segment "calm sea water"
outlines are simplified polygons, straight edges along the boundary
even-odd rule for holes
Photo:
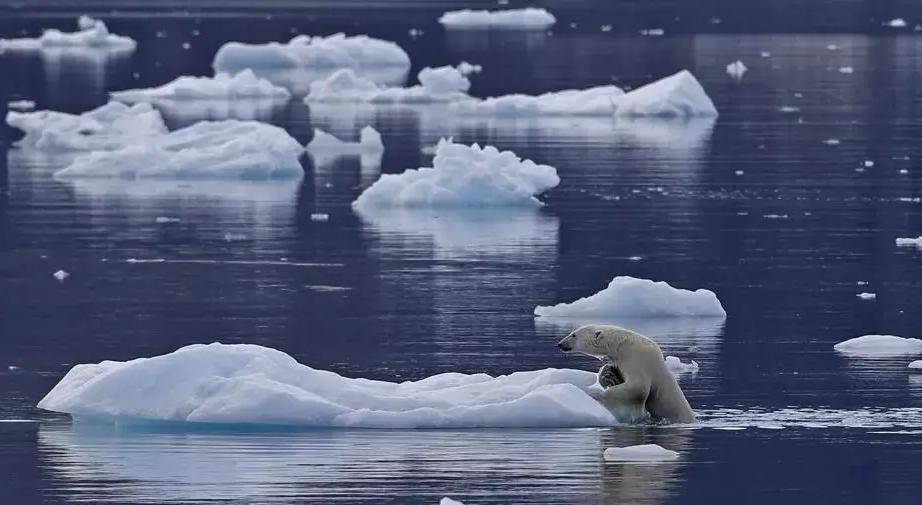
[[[453,120],[436,108],[309,108],[296,99],[287,107],[186,107],[165,111],[172,126],[231,114],[271,120],[305,143],[316,126],[348,139],[369,123],[381,131],[387,148],[380,166],[353,158],[304,160],[305,180],[291,183],[62,183],[50,176],[68,160],[9,148],[17,134],[5,129],[0,178],[0,503],[188,503],[433,503],[446,494],[473,504],[546,503],[917,503],[922,492],[922,374],[909,374],[906,359],[850,360],[833,353],[833,343],[866,333],[921,334],[922,251],[895,247],[894,238],[922,235],[922,86],[922,37],[907,33],[866,35],[726,34],[644,36],[622,30],[604,34],[592,18],[562,19],[553,33],[444,33],[429,16],[316,14],[263,17],[115,17],[109,26],[140,41],[138,51],[129,59],[0,56],[0,99],[33,98],[40,108],[80,112],[102,104],[111,90],[160,84],[183,74],[209,75],[212,53],[226,40],[285,40],[295,33],[365,33],[397,41],[413,58],[412,77],[421,67],[469,61],[485,66],[473,79],[472,93],[480,96],[615,84],[630,88],[687,67],[699,78],[722,114],[716,122],[615,122],[609,119]],[[570,327],[533,319],[533,306],[571,300],[600,290],[614,275],[631,275],[716,290],[729,314],[725,324],[632,324],[657,339],[667,353],[700,362],[700,371],[680,383],[703,420],[695,430],[660,427],[566,430],[479,430],[455,431],[321,430],[303,433],[129,432],[73,425],[65,418],[33,407],[73,364],[163,354],[187,344],[212,341],[258,343],[283,350],[305,364],[351,376],[400,381],[451,371],[501,373],[554,366],[595,369],[596,362],[557,354],[554,344]],[[488,143],[557,168],[562,180],[539,212],[354,215],[349,203],[379,175],[427,165],[432,157],[420,151],[448,134],[459,141]],[[603,463],[604,447],[652,442],[683,453],[676,464],[630,466]],[[71,22],[43,16],[0,20],[3,37]],[[723,67],[739,58],[750,68],[740,83],[727,76]],[[50,275],[60,268],[72,274],[61,284]],[[877,292],[875,302],[856,298],[861,291]],[[311,221],[311,213],[329,213],[328,222]],[[129,258],[168,260],[156,263],[127,263]],[[424,28],[422,37],[410,38],[410,27]]]

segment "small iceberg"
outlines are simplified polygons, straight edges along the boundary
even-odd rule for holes
[[[665,361],[667,368],[673,375],[678,376],[685,373],[690,373],[694,374],[698,372],[699,368],[699,364],[696,361],[692,360],[688,363],[683,363],[677,356],[666,356]]]
[[[112,102],[91,111],[77,115],[53,111],[18,112],[9,111],[6,117],[7,125],[25,132],[25,136],[16,144],[20,147],[50,151],[75,151],[119,149],[135,142],[140,139],[161,137],[168,132],[160,113],[147,104],[139,104],[131,106],[116,102]]]
[[[606,448],[603,453],[603,458],[607,461],[611,462],[634,463],[655,462],[672,461],[679,458],[679,453],[674,451],[669,450],[655,444],[646,444],[623,447]]]
[[[693,291],[675,288],[666,283],[626,276],[618,276],[613,279],[605,289],[591,296],[582,298],[570,303],[562,303],[552,306],[537,306],[533,314],[540,316],[574,318],[597,317],[603,318],[610,317],[725,317],[726,313],[714,292],[706,289],[700,289]]]
[[[922,370],[922,360],[916,360],[911,362],[910,362],[908,366],[909,369],[918,370]]]
[[[28,100],[13,100],[8,102],[8,109],[22,112],[35,110],[34,109],[36,105],[34,101]]]
[[[544,192],[557,186],[560,180],[554,167],[538,164],[528,159],[523,160],[511,151],[500,151],[493,146],[465,145],[442,139],[437,146],[433,166],[407,170],[399,174],[385,174],[362,193],[353,203],[353,208],[360,210],[373,208],[422,207],[480,208],[485,207],[537,207],[544,204],[536,197]]]
[[[347,36],[341,32],[327,37],[317,36],[298,35],[285,44],[274,42],[263,44],[249,44],[238,42],[226,42],[217,52],[213,61],[213,67],[216,72],[235,73],[245,69],[289,69],[310,67],[317,68],[345,68],[360,69],[364,67],[396,66],[410,68],[410,59],[407,53],[395,43],[362,35],[356,36]]]
[[[445,27],[451,29],[465,28],[470,29],[547,29],[556,23],[556,17],[543,8],[525,8],[521,9],[496,10],[494,11],[466,9],[446,12],[437,20]]]
[[[922,340],[914,338],[907,338],[891,335],[865,335],[844,341],[834,345],[834,350],[851,357],[892,357],[917,354],[922,354]]]
[[[320,129],[315,129],[313,139],[307,144],[306,148],[318,165],[326,165],[335,158],[342,156],[362,156],[364,165],[380,165],[380,159],[384,151],[384,145],[380,133],[371,126],[366,126],[360,132],[360,139],[357,143],[344,141]]]
[[[744,74],[748,69],[742,61],[738,60],[727,65],[726,70],[727,74],[734,78],[738,80],[742,78]]]
[[[53,277],[60,282],[63,282],[66,278],[70,276],[71,275],[67,272],[63,270],[58,270],[52,274]]]
[[[311,368],[280,351],[256,345],[193,344],[168,354],[122,362],[112,361],[74,366],[38,404],[38,408],[96,421],[129,423],[133,421],[236,425],[280,425],[306,427],[403,428],[444,428],[603,427],[617,423],[611,413],[585,392],[596,382],[596,373],[581,370],[551,369],[521,372],[494,377],[486,374],[443,373],[417,381],[390,382],[344,377],[333,372]]]
[[[916,247],[922,249],[922,236],[914,238],[896,238],[895,242],[898,247]]]
[[[434,68],[425,67],[418,74],[419,85],[406,88],[402,87],[381,87],[371,80],[357,74],[351,69],[338,70],[327,78],[311,83],[309,93],[304,99],[304,103],[319,102],[363,102],[384,104],[389,103],[428,103],[447,102],[472,99],[467,93],[471,83],[459,69],[449,66]]]
[[[87,16],[82,16],[77,20],[78,32],[65,32],[55,29],[49,29],[44,31],[40,37],[32,38],[0,39],[0,52],[7,51],[39,51],[51,49],[67,49],[71,48],[126,52],[135,50],[136,42],[130,38],[109,33],[107,26],[103,21],[91,18]]]
[[[118,149],[95,151],[77,156],[72,163],[54,175],[60,179],[101,178],[139,179],[144,178],[193,179],[240,179],[253,180],[299,178],[304,174],[298,158],[305,149],[282,128],[253,121],[226,120],[217,122],[205,121],[159,136],[136,136]]]
[[[617,108],[617,100],[625,93],[615,85],[604,85],[581,90],[565,90],[545,93],[537,96],[520,94],[514,94],[483,99],[457,102],[452,104],[452,111],[460,115],[471,116],[516,117],[551,116],[611,116]]]
[[[718,113],[713,103],[695,77],[687,69],[626,93],[617,100],[616,116],[636,117],[641,116],[670,117],[716,117]]]
[[[200,77],[182,76],[168,83],[158,87],[127,90],[112,92],[111,97],[115,100],[126,103],[149,102],[160,100],[225,100],[248,99],[267,99],[285,101],[289,100],[290,94],[287,89],[274,85],[266,79],[258,77],[249,68],[234,75],[219,73],[213,77]]]

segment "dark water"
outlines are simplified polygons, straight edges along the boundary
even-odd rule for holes
[[[109,26],[140,41],[131,59],[0,56],[0,99],[33,98],[41,108],[81,112],[105,102],[107,91],[162,83],[182,74],[209,75],[211,56],[223,41],[288,39],[292,33],[367,33],[396,41],[410,53],[414,69],[468,60],[485,66],[473,79],[472,94],[483,96],[615,83],[633,87],[686,67],[694,72],[722,112],[717,122],[615,122],[608,119],[452,120],[436,108],[308,108],[295,99],[287,109],[244,111],[283,126],[304,143],[315,125],[346,138],[370,123],[383,133],[386,150],[380,169],[349,157],[322,164],[305,157],[306,178],[301,182],[264,184],[62,183],[50,177],[68,159],[7,149],[0,172],[0,421],[0,503],[118,502],[436,503],[445,494],[473,503],[917,503],[922,495],[922,375],[908,373],[908,359],[850,360],[834,354],[832,344],[864,333],[921,334],[922,251],[894,246],[894,238],[922,236],[922,144],[922,36],[903,34],[669,35],[653,38],[561,22],[553,33],[443,33],[428,17],[321,17],[113,19]],[[502,373],[553,366],[594,369],[594,362],[558,355],[553,344],[569,327],[534,320],[533,306],[572,300],[603,288],[614,275],[632,275],[717,291],[729,315],[725,325],[649,324],[638,328],[656,338],[667,353],[700,362],[700,371],[680,382],[704,422],[695,430],[661,427],[567,430],[371,431],[325,430],[306,433],[127,433],[71,425],[67,419],[33,407],[73,364],[163,354],[195,342],[250,342],[282,349],[303,363],[347,375],[389,380],[417,379],[446,371]],[[562,180],[539,212],[358,218],[348,204],[379,175],[429,164],[421,150],[445,134],[463,142],[486,142],[557,168]],[[683,453],[679,462],[663,465],[612,465],[601,460],[604,447],[652,442]],[[58,18],[0,20],[4,37],[70,23]],[[173,127],[221,111],[168,110]],[[740,58],[751,68],[739,84],[726,75],[724,66]],[[126,263],[128,258],[167,258],[163,263]],[[61,284],[50,275],[60,268],[72,274]],[[417,41],[406,35],[411,26],[426,30]],[[876,302],[857,299],[861,291],[877,292]],[[329,222],[312,222],[311,213],[329,213]],[[159,216],[177,217],[180,222],[156,223]],[[17,137],[5,130],[6,146]]]

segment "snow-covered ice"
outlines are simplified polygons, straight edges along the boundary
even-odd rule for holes
[[[19,111],[30,111],[34,109],[36,105],[34,101],[28,100],[15,100],[8,102],[8,108],[12,110]]]
[[[77,20],[78,32],[65,32],[55,29],[49,29],[44,31],[40,37],[32,38],[0,39],[0,52],[7,51],[39,51],[53,49],[77,48],[110,51],[131,51],[135,49],[137,43],[129,37],[121,36],[109,33],[107,26],[103,21],[91,18],[87,16],[82,16]]]
[[[584,116],[588,115],[611,116],[615,111],[617,100],[625,93],[615,85],[604,85],[585,89],[564,90],[535,95],[513,94],[479,100],[460,101],[452,104],[452,111],[461,115],[511,117],[546,116]]]
[[[556,23],[556,17],[543,8],[525,8],[521,9],[495,10],[496,11],[466,9],[446,12],[437,21],[447,28],[487,28],[510,29],[547,29]]]
[[[305,103],[318,102],[359,102],[382,103],[422,103],[445,102],[472,99],[467,93],[471,82],[456,67],[444,66],[436,68],[423,68],[418,75],[419,85],[408,87],[381,87],[370,79],[361,76],[351,69],[338,70],[325,79],[311,83],[309,94],[304,98]]]
[[[699,369],[699,365],[696,361],[692,360],[688,363],[683,363],[677,356],[666,356],[665,361],[667,368],[672,374],[677,376],[684,373],[696,373]]]
[[[537,306],[533,312],[538,316],[561,317],[725,317],[726,313],[714,292],[706,289],[700,289],[693,291],[675,288],[662,281],[658,282],[626,276],[616,276],[605,289],[588,297],[581,298],[571,303],[562,303],[552,306]]]
[[[741,79],[746,71],[748,70],[744,63],[740,60],[736,60],[726,66],[726,72],[732,77],[736,79]]]
[[[686,69],[675,74],[656,81],[626,93],[617,100],[617,108],[615,112],[616,116],[694,117],[699,116],[716,117],[718,113],[713,103],[695,77]]]
[[[850,66],[843,66],[838,69],[838,72],[844,74],[850,74],[854,73],[854,68]]]
[[[612,414],[585,392],[596,382],[596,373],[580,370],[546,369],[493,377],[486,374],[443,373],[420,380],[397,383],[345,377],[304,365],[279,350],[248,344],[226,345],[217,343],[189,345],[169,354],[123,362],[110,361],[75,366],[38,404],[38,408],[101,421],[169,421],[176,422],[285,425],[309,427],[415,428],[510,427],[596,427],[616,424]]]
[[[914,338],[907,338],[891,335],[865,335],[844,341],[834,345],[835,350],[846,355],[856,357],[889,357],[918,354],[922,354],[922,340]]]
[[[676,459],[680,456],[678,452],[672,451],[655,444],[645,444],[632,446],[607,448],[603,453],[603,457],[606,461],[617,462],[650,462],[671,461]]]
[[[862,300],[872,300],[876,299],[876,293],[863,292],[858,294],[857,293],[857,297]]]
[[[909,363],[908,368],[913,369],[922,369],[922,360],[916,360]]]
[[[395,43],[362,35],[348,36],[342,33],[326,36],[316,36],[298,35],[285,44],[274,42],[263,44],[249,44],[238,42],[226,42],[216,53],[213,63],[214,70],[218,72],[235,73],[248,68],[253,69],[268,68],[272,69],[313,67],[326,68],[346,68],[359,69],[370,67],[391,66],[410,67],[410,59],[406,52]]]
[[[304,148],[284,130],[275,126],[252,121],[226,120],[217,122],[205,121],[159,136],[136,136],[117,149],[108,151],[94,151],[77,156],[72,163],[54,175],[59,178],[101,178],[242,179],[248,180],[298,178],[304,174],[298,159]]]
[[[464,503],[450,498],[448,497],[444,497],[440,500],[439,505],[465,505]]]
[[[922,236],[914,238],[896,238],[895,242],[898,247],[916,247],[922,249]]]
[[[903,28],[907,27],[907,22],[902,18],[894,18],[884,23],[884,25],[893,28]]]
[[[471,74],[478,73],[482,72],[482,66],[478,64],[472,64],[466,61],[462,61],[456,67],[459,72],[463,75],[467,76]]]
[[[159,100],[206,100],[269,99],[283,101],[291,96],[287,89],[275,85],[263,78],[257,77],[249,68],[234,75],[219,73],[213,77],[200,77],[182,76],[168,83],[158,87],[117,91],[111,93],[112,99],[127,103],[148,102]]]
[[[148,104],[139,104],[131,106],[116,102],[111,102],[94,110],[77,115],[54,111],[19,112],[9,111],[6,118],[7,124],[26,133],[17,145],[24,147],[44,150],[65,151],[106,150],[117,149],[133,143],[138,139],[155,138],[165,135],[167,130],[160,114]]]
[[[55,272],[52,275],[55,279],[59,281],[63,281],[68,277],[71,275],[67,272],[63,270],[59,270]]]
[[[492,146],[464,145],[443,139],[438,144],[432,166],[406,170],[399,174],[385,174],[354,201],[352,206],[358,210],[393,207],[441,207],[464,208],[512,206],[527,206],[534,207],[544,205],[536,196],[559,185],[560,180],[554,167],[534,163],[530,160],[523,160],[510,151],[501,151]]]
[[[329,221],[329,214],[323,213],[312,213],[310,216],[311,221],[318,222],[324,222]]]
[[[652,28],[650,29],[644,29],[640,30],[640,33],[645,36],[662,36],[665,34],[665,30],[660,28]]]
[[[350,142],[341,140],[323,130],[315,129],[313,138],[308,144],[306,148],[313,156],[330,157],[353,155],[380,155],[385,150],[380,133],[371,126],[366,126],[360,132],[360,138],[358,142]]]

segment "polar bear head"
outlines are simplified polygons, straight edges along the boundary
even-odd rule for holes
[[[611,359],[617,357],[620,346],[626,342],[637,340],[641,336],[631,331],[617,326],[599,325],[584,325],[575,330],[558,342],[557,346],[561,350],[568,353],[573,352],[587,355],[602,359]]]

